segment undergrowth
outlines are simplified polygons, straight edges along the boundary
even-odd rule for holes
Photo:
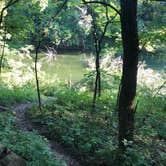
[[[64,86],[60,86],[51,90],[51,94],[54,95],[54,99],[45,105],[42,112],[37,111],[35,108],[30,110],[28,113],[28,117],[37,125],[42,125],[48,127],[48,134],[52,139],[59,140],[59,142],[65,146],[69,147],[72,152],[80,159],[83,165],[90,165],[94,166],[101,165],[130,166],[154,165],[158,166],[159,165],[163,166],[166,161],[166,155],[165,151],[166,147],[165,141],[166,137],[165,114],[165,98],[157,95],[154,99],[150,92],[140,88],[138,92],[137,100],[139,100],[136,115],[135,143],[124,140],[125,145],[131,144],[134,145],[127,149],[124,155],[121,156],[117,146],[118,142],[118,124],[116,106],[116,96],[117,92],[113,90],[103,92],[102,97],[97,102],[96,109],[93,113],[93,118],[88,116],[91,109],[91,104],[92,98],[88,92],[74,91]]]
[[[4,113],[0,113],[0,142],[2,143],[11,150],[23,158],[27,161],[27,166],[65,166],[64,162],[63,164],[62,162],[61,165],[59,161],[52,158],[52,155],[50,151],[47,146],[47,140],[43,137],[34,132],[23,132],[19,130],[16,127],[14,114],[13,116],[11,112],[2,112]]]
[[[34,88],[33,89],[31,85],[27,83],[26,85],[20,87],[12,85],[8,86],[10,85],[1,82],[0,85],[0,100],[1,104],[0,105],[8,106],[9,105],[17,103],[23,101],[33,101],[37,98],[36,96],[36,92]]]

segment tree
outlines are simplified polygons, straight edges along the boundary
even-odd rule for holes
[[[3,4],[0,3],[0,5],[4,5],[1,10],[0,13],[0,30],[3,29],[4,30],[4,34],[2,35],[3,37],[3,43],[4,43],[2,47],[2,51],[0,59],[0,74],[1,76],[2,66],[2,65],[4,57],[5,50],[6,36],[6,32],[7,34],[6,30],[6,26],[3,20],[4,16],[4,12],[10,7],[12,6],[20,0],[10,0],[5,3]]]
[[[47,26],[49,26],[52,20],[52,17],[55,18],[58,16],[63,9],[66,4],[67,4],[68,0],[65,0],[58,9],[55,14],[55,15],[50,18],[48,18],[48,22],[46,22],[46,23],[43,27],[42,20],[41,18],[41,22],[39,22],[40,25],[38,31],[39,29],[38,33],[38,35],[36,31],[35,35],[37,35],[37,41],[36,39],[35,41],[35,45],[34,43],[35,47],[35,73],[36,85],[38,97],[38,102],[39,110],[41,111],[42,109],[41,104],[41,100],[40,89],[38,75],[37,65],[38,59],[38,55],[41,44],[43,40],[47,34],[48,33],[47,30]],[[35,26],[38,27],[38,25]]]
[[[138,38],[137,21],[137,0],[122,0],[120,1],[121,9],[121,26],[122,32],[123,54],[123,69],[120,88],[118,106],[119,128],[119,147],[123,150],[125,150],[124,140],[131,141],[133,141],[134,129],[134,121],[135,111],[134,100],[136,95],[137,77],[138,54],[139,50],[138,46],[139,46]]]
[[[12,36],[12,40],[13,42],[18,44],[19,43],[21,47],[24,44],[33,44],[35,49],[34,67],[35,69],[36,89],[37,89],[38,101],[39,108],[41,111],[41,103],[40,90],[38,74],[37,65],[38,67],[38,54],[41,48],[41,47],[45,40],[48,36],[49,31],[53,30],[54,28],[55,27],[50,28],[52,24],[65,6],[69,0],[65,0],[64,2],[59,1],[55,3],[47,0],[41,1],[43,2],[36,0],[31,0],[26,2],[24,1],[20,1],[20,4],[18,4],[13,7],[11,7],[7,14],[5,18],[5,22],[7,26],[7,31],[8,33],[9,31]],[[20,0],[10,0],[10,2],[14,2],[15,2]],[[51,6],[53,6],[51,12],[49,12]],[[6,8],[5,6],[2,10],[4,11]],[[8,2],[6,6],[9,6]],[[12,6],[10,5],[15,4],[13,3],[9,5]]]
[[[0,13],[0,27],[1,25],[3,20],[4,12],[11,6],[15,4],[15,3],[19,1],[20,0],[11,0],[7,1],[7,2],[3,8],[2,9]]]
[[[119,145],[120,149],[125,150],[124,140],[131,141],[133,140],[134,126],[134,112],[135,114],[134,100],[136,95],[137,73],[138,58],[139,48],[138,36],[137,23],[137,0],[121,0],[120,2],[121,10],[122,11],[120,11],[111,4],[105,1],[87,1],[84,3],[93,3],[100,4],[104,6],[106,6],[112,9],[118,14],[120,15],[121,21],[122,40],[123,48],[123,68],[121,81],[118,100],[118,106],[119,128]]]
[[[96,71],[94,91],[93,100],[92,110],[96,109],[95,108],[97,96],[97,93],[99,98],[101,95],[101,70],[100,66],[101,52],[103,47],[104,39],[104,38],[108,35],[106,34],[110,25],[115,19],[117,15],[119,12],[117,9],[108,3],[104,2],[94,1],[87,1],[83,0],[84,4],[91,4],[95,5],[93,7],[89,5],[89,6],[87,5],[89,12],[92,18],[92,34],[94,42],[95,52],[95,69]],[[114,12],[110,12],[109,9],[113,9],[114,11]],[[110,15],[110,13],[112,14],[114,15]],[[115,12],[115,14],[113,13]]]
[[[2,66],[5,52],[6,38],[6,28],[4,31],[3,42],[2,51],[0,59],[0,75],[1,77],[2,70]]]

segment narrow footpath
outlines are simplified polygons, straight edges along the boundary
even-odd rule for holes
[[[16,113],[16,122],[19,129],[25,132],[35,132],[39,134],[40,135],[45,137],[44,133],[43,135],[45,129],[35,126],[26,118],[25,114],[27,110],[33,107],[33,103],[29,102],[27,102],[23,103],[17,104],[11,107]],[[78,161],[68,153],[65,150],[56,140],[51,140],[48,138],[47,137],[48,143],[48,145],[47,145],[50,150],[51,151],[54,158],[59,160],[60,162],[64,162],[69,166],[81,166]]]

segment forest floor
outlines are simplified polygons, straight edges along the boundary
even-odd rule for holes
[[[26,111],[34,106],[34,104],[30,102],[22,102],[24,103],[19,103],[13,106],[12,107],[16,114],[16,122],[18,126],[18,128],[24,132],[35,132],[40,135],[46,137],[47,129],[42,126],[43,127],[33,125],[30,120],[29,121],[27,117],[26,119]],[[47,136],[48,145],[47,145],[50,150],[51,151],[54,158],[60,160],[62,162],[64,162],[65,161],[68,166],[80,166],[79,162],[77,161],[76,160],[73,156],[68,153],[70,152],[66,152],[66,149],[61,146],[56,140],[50,140]]]

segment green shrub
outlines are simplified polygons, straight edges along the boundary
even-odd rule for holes
[[[30,101],[34,101],[34,100],[36,97],[36,91],[32,88],[30,84],[27,84],[22,87],[11,86],[10,84],[10,86],[6,84],[2,83],[0,83],[0,99],[1,105],[9,105],[14,104],[18,102],[29,100]]]
[[[165,140],[165,127],[164,122],[165,116],[164,107],[165,101],[163,97],[157,96],[154,99],[150,91],[146,91],[143,89],[139,90],[137,98],[139,101],[136,114],[136,120],[135,141],[132,147],[128,148],[125,154],[122,155],[117,146],[118,144],[118,124],[116,108],[117,89],[104,90],[101,98],[97,100],[96,107],[93,116],[93,120],[89,120],[89,113],[91,110],[91,104],[92,100],[91,93],[85,92],[81,92],[78,90],[73,91],[65,86],[60,86],[54,91],[55,99],[44,105],[43,113],[35,110],[37,109],[31,109],[28,113],[28,117],[35,123],[47,126],[49,135],[54,139],[58,140],[63,144],[71,148],[74,153],[82,159],[84,165],[109,165],[126,166],[130,165],[134,166],[151,165],[158,165],[159,162],[161,166],[165,164],[165,153],[163,149],[165,149],[166,145],[163,140]]]
[[[15,122],[15,118],[11,113],[5,112],[0,114],[0,141],[10,149],[25,159],[26,159],[27,163],[27,166],[60,166],[59,161],[52,158],[52,155],[48,147],[47,146],[47,140],[43,137],[39,136],[37,133],[33,132],[23,132],[17,129],[16,128]],[[65,166],[65,164],[61,164],[63,165]]]

